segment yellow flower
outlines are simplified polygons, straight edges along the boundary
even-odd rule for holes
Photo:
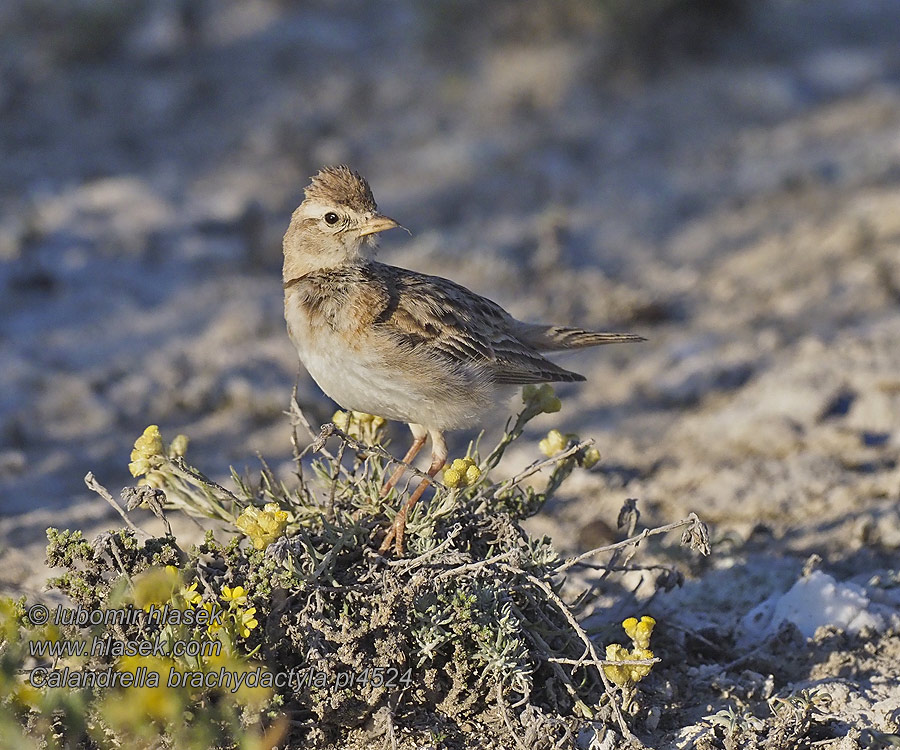
[[[639,682],[650,672],[652,665],[645,665],[629,664],[630,661],[651,659],[655,656],[649,648],[650,637],[656,622],[652,617],[643,616],[640,621],[633,617],[623,621],[622,626],[626,633],[632,640],[634,647],[630,652],[619,644],[612,644],[606,647],[606,657],[608,661],[622,662],[618,664],[604,666],[604,671],[607,677],[618,686],[623,686]]]
[[[178,434],[169,445],[168,455],[173,458],[185,456],[189,443],[189,438],[183,434]]]
[[[207,632],[211,637],[215,636],[217,632],[223,628],[220,618],[213,615],[222,613],[218,606],[209,601],[205,601],[200,604],[202,610],[207,613],[208,619]]]
[[[350,434],[350,430],[351,416],[349,412],[338,410],[332,416],[331,420],[333,424],[344,432]]]
[[[623,621],[622,626],[626,633],[632,640],[636,648],[641,649],[645,649],[649,648],[650,638],[654,627],[656,623],[655,619],[649,616],[643,616],[640,621],[633,617]]]
[[[352,414],[353,419],[362,426],[372,427],[376,429],[379,428],[385,424],[385,419],[379,416],[361,412],[353,411]]]
[[[452,468],[449,467],[444,470],[443,477],[443,483],[448,487],[452,489],[458,488],[460,484],[463,480],[463,476],[459,472]]]
[[[607,665],[603,668],[607,677],[615,684],[619,686],[625,685],[628,681],[630,674],[626,667],[621,665]],[[629,652],[619,644],[611,644],[606,647],[606,660],[616,662],[624,662],[629,657]]]
[[[634,649],[631,653],[619,644],[612,644],[606,648],[606,660],[620,662],[620,664],[604,666],[604,673],[615,685],[622,686],[639,682],[651,671],[652,665],[639,665],[629,664],[628,661],[650,659],[654,658],[653,652],[646,649]]]
[[[236,605],[241,605],[247,603],[247,593],[243,586],[239,586],[233,587],[223,586],[222,590],[221,599],[229,603],[229,606]]]
[[[185,603],[189,605],[195,605],[201,602],[202,598],[201,594],[197,590],[197,582],[194,582],[189,586],[181,588],[180,594]]]
[[[289,516],[288,512],[281,510],[276,503],[269,503],[264,506],[262,514],[260,513],[257,522],[266,534],[277,536],[281,533],[286,526]]]
[[[561,408],[561,401],[556,395],[554,389],[548,384],[543,384],[539,386],[531,385],[527,385],[523,387],[522,396],[523,403],[530,405],[536,411],[533,413],[553,413],[558,412]]]
[[[137,675],[139,668],[143,668],[143,674],[155,673],[163,676],[158,686],[137,685],[109,693],[102,706],[102,713],[106,719],[121,727],[132,726],[136,720],[148,719],[164,722],[174,721],[184,713],[184,697],[179,691],[168,688],[163,681],[174,664],[170,659],[145,656],[122,656],[116,666],[117,671]],[[122,699],[127,695],[127,700]]]
[[[140,477],[148,473],[152,468],[148,459],[142,458],[131,461],[128,466],[130,473],[135,477]]]
[[[135,576],[133,593],[135,606],[139,607],[148,612],[153,605],[160,608],[170,601],[181,583],[180,570],[170,565],[163,568],[151,568]]]
[[[163,451],[163,444],[160,432],[157,425],[150,425],[145,430],[141,436],[135,442],[134,447],[136,451],[140,451],[146,455],[161,455]]]
[[[546,437],[539,442],[539,449],[546,456],[550,457],[564,450],[568,444],[568,436],[563,435],[559,430],[554,429],[548,432]]]
[[[332,421],[335,425],[349,436],[370,445],[378,443],[379,433],[386,423],[384,418],[363,412],[353,411],[347,412],[339,410],[332,415]]]
[[[160,466],[164,459],[164,451],[162,439],[157,425],[149,425],[135,443],[130,459],[129,469],[133,477],[139,477]]]
[[[582,466],[587,469],[591,468],[599,462],[601,458],[601,454],[597,448],[591,447],[585,451],[582,461]]]
[[[473,459],[469,457],[455,459],[444,471],[443,476],[443,483],[451,489],[470,486],[476,482],[481,476],[481,472]]]
[[[256,549],[263,549],[278,538],[283,532],[287,525],[289,517],[288,512],[281,510],[276,503],[267,503],[262,510],[252,505],[245,509],[235,521],[235,525],[250,538]]]
[[[238,630],[242,637],[246,638],[250,635],[250,631],[258,626],[259,623],[255,617],[256,609],[255,607],[251,607],[240,612],[238,617],[236,619]]]

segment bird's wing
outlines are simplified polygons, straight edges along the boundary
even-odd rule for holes
[[[372,263],[372,275],[378,278],[385,293],[381,298],[387,303],[374,317],[373,326],[404,348],[427,356],[482,369],[495,383],[524,384],[557,381],[582,381],[584,377],[552,363],[515,335],[516,320],[495,303],[449,280],[378,263]]]
[[[513,331],[517,338],[537,351],[558,351],[596,346],[614,343],[635,342],[646,341],[644,337],[635,334],[593,331],[573,327],[541,324],[532,324],[514,320]]]

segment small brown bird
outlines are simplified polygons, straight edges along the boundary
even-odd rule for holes
[[[585,377],[559,367],[540,353],[620,342],[644,340],[640,336],[518,321],[495,303],[451,281],[374,261],[374,235],[400,225],[379,213],[369,184],[357,173],[344,165],[324,168],[312,178],[284,236],[283,281],[287,330],[303,364],[323,391],[343,408],[408,423],[414,440],[403,461],[410,464],[430,436],[432,440],[432,459],[427,474],[433,478],[446,462],[447,452],[443,431],[474,425],[510,386],[558,381],[584,381]],[[430,482],[423,480],[398,513],[382,547],[384,553],[393,542],[397,555],[403,555],[405,519]],[[383,487],[383,496],[397,483],[405,470],[401,464]]]

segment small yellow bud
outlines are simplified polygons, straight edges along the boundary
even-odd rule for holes
[[[128,466],[129,470],[133,477],[140,477],[148,473],[152,469],[150,462],[145,458],[139,458],[132,461]]]
[[[583,457],[582,464],[585,469],[590,469],[600,461],[601,455],[597,448],[591,447],[586,450]]]
[[[628,683],[630,678],[630,670],[626,667],[618,665],[608,665],[603,667],[606,676],[615,684],[621,687]],[[624,662],[628,658],[629,654],[626,649],[619,644],[610,644],[606,649],[606,659],[609,661]]]
[[[339,410],[332,417],[332,422],[341,430],[351,437],[370,445],[376,444],[379,439],[379,432],[386,422],[384,418],[363,412],[355,411],[344,412]]]
[[[183,434],[178,434],[172,441],[169,446],[168,455],[173,458],[182,457],[186,454],[190,438]]]
[[[551,413],[558,412],[561,407],[561,403],[550,384],[543,384],[539,386],[529,385],[523,386],[522,397],[523,403],[530,405],[535,410],[534,413]]]
[[[559,430],[554,429],[547,433],[547,436],[539,442],[539,448],[544,455],[550,457],[564,450],[567,444],[568,440]]]
[[[631,678],[633,682],[637,682],[644,678],[652,670],[652,665],[634,665],[630,668],[631,672]],[[635,660],[654,659],[654,653],[648,649],[635,648],[631,654],[631,658]]]
[[[656,622],[651,616],[643,616],[640,621],[633,617],[623,621],[622,626],[626,633],[632,640],[636,648],[641,649],[648,649],[651,635]]]
[[[475,483],[481,477],[481,472],[471,457],[454,459],[448,467],[444,471],[443,478],[443,482],[446,486],[451,488],[466,487]]]
[[[164,462],[163,445],[158,426],[150,424],[134,443],[134,447],[130,455],[131,462],[128,469],[134,477],[139,477],[147,473],[152,469],[159,467]]]
[[[452,466],[444,470],[443,477],[443,484],[452,489],[459,487],[465,476],[459,470],[455,469]]]
[[[289,515],[286,511],[281,510],[276,503],[269,503],[262,509],[252,506],[245,509],[235,521],[235,525],[250,539],[256,549],[263,549],[274,541],[282,534],[288,523]]]
[[[655,656],[649,648],[650,637],[656,622],[651,616],[643,616],[640,621],[633,617],[628,618],[622,622],[622,626],[628,636],[632,639],[634,647],[630,652],[619,644],[612,644],[606,647],[607,660],[611,661],[622,662],[622,664],[604,666],[604,671],[607,677],[617,685],[622,686],[635,683],[644,678],[650,672],[652,665],[628,665],[630,661],[651,659]]]
[[[157,425],[150,425],[145,430],[141,436],[135,441],[134,448],[148,455],[160,455],[163,451],[163,445],[161,435]]]
[[[561,411],[561,400],[556,396],[554,395],[541,401],[542,408],[545,413],[555,413]]]

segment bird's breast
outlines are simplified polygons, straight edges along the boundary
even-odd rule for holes
[[[448,370],[430,358],[413,356],[409,352],[396,348],[388,338],[379,335],[370,325],[359,326],[347,320],[348,310],[343,310],[335,321],[330,318],[328,305],[307,305],[301,293],[288,289],[285,298],[285,316],[290,337],[304,366],[323,392],[345,409],[374,414],[389,419],[419,424],[436,429],[451,429],[477,422],[494,393],[487,381],[454,368]]]

